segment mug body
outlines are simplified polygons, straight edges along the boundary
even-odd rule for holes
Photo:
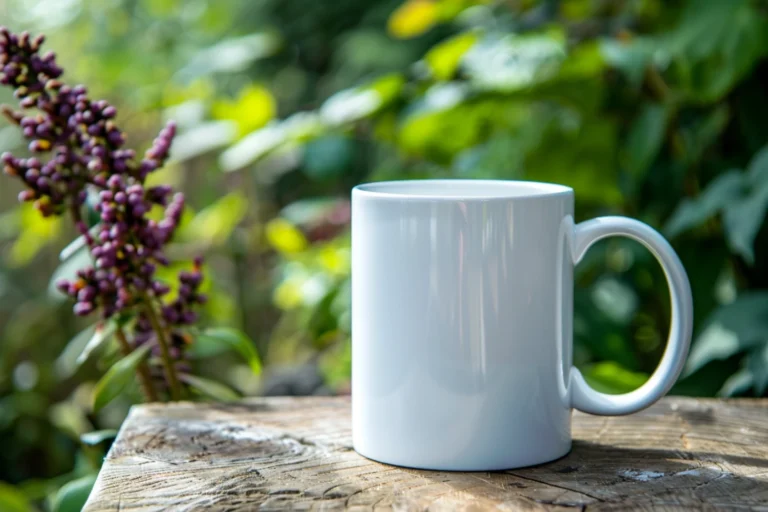
[[[571,448],[571,409],[567,392],[571,359],[573,265],[565,239],[573,216],[574,194],[569,187],[545,183],[477,180],[426,180],[364,184],[352,192],[352,405],[354,449],[362,455],[378,461],[408,467],[442,470],[498,470],[539,464],[564,456]]]

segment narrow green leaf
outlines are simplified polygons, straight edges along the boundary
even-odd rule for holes
[[[762,396],[768,386],[768,337],[762,346],[753,349],[747,357],[747,368],[753,377],[753,386],[757,396]]]
[[[51,297],[62,300],[65,296],[56,288],[56,282],[62,279],[72,280],[76,278],[76,272],[81,269],[88,267],[92,263],[89,251],[86,246],[82,246],[72,254],[69,258],[62,262],[54,272],[49,282],[48,292]]]
[[[723,219],[726,237],[730,247],[750,264],[754,264],[754,241],[764,221],[768,207],[768,186],[765,186],[741,201],[734,201],[725,208]]]
[[[747,368],[743,368],[730,376],[725,382],[718,392],[718,396],[730,397],[744,393],[752,387],[754,382],[754,376]]]
[[[236,392],[224,384],[200,377],[185,374],[180,376],[180,379],[204,395],[219,401],[223,401],[225,402],[238,400],[240,397]]]
[[[668,110],[664,105],[648,104],[643,109],[639,116],[633,123],[628,136],[626,147],[627,168],[631,174],[637,177],[642,177],[648,168],[653,162],[658,154],[663,142],[668,118]]]
[[[111,321],[104,325],[98,325],[95,329],[93,335],[83,349],[76,361],[77,365],[81,365],[88,359],[92,352],[102,345],[106,341],[110,339],[114,334],[116,330],[116,326],[115,322]]]
[[[87,445],[97,445],[107,440],[113,439],[118,435],[118,431],[114,429],[107,429],[105,430],[100,430],[86,433],[81,435],[80,438],[81,442]]]
[[[0,482],[0,509],[4,512],[31,512],[34,510],[22,492],[12,485],[5,482]]]
[[[683,200],[668,221],[664,229],[665,234],[670,237],[674,237],[685,231],[701,224],[715,215],[729,205],[738,201],[742,198],[744,191],[744,177],[741,171],[734,169],[722,174],[712,181],[698,198]]]
[[[58,492],[54,500],[52,508],[52,512],[80,512],[83,508],[89,496],[98,475],[93,475],[88,475],[72,481],[64,485]]]
[[[195,341],[192,345],[192,352],[195,353],[198,342],[202,344],[201,350],[197,353],[199,358],[203,354],[211,355],[216,351],[212,347],[217,345],[234,350],[241,354],[251,368],[255,375],[261,373],[261,362],[252,340],[246,336],[243,332],[236,329],[228,328],[212,328],[204,331],[198,335]]]
[[[763,186],[768,182],[768,146],[766,146],[758,152],[752,159],[747,170],[748,177],[752,185],[756,187]]]
[[[57,375],[63,379],[71,377],[75,372],[79,366],[78,360],[83,351],[95,333],[97,325],[96,323],[83,330],[70,340],[55,362],[55,367]]]
[[[150,349],[150,345],[144,345],[136,350],[113,365],[106,373],[97,384],[94,391],[94,411],[98,411],[115,398],[124,390],[134,377],[136,369],[140,363],[147,355]]]

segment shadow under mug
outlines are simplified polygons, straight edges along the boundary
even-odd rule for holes
[[[441,470],[501,470],[543,463],[564,456],[571,448],[571,409],[602,415],[626,415],[651,405],[670,389],[681,372],[690,343],[693,310],[690,287],[684,268],[668,242],[643,222],[623,217],[602,217],[574,225],[574,191],[566,186],[533,182],[481,180],[414,180],[360,185],[352,191],[352,409],[354,450],[371,459],[400,466]],[[660,262],[669,286],[672,309],[669,339],[659,367],[642,387],[624,395],[608,395],[593,390],[572,363],[573,269],[593,243],[608,236],[625,236],[641,242]]]

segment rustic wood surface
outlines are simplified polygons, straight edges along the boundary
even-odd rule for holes
[[[374,462],[357,455],[351,448],[349,399],[345,398],[269,398],[228,405],[202,404],[145,405],[133,408],[109,454],[85,509],[90,512],[124,510],[283,510],[287,509],[418,510],[593,510],[768,509],[768,400],[727,401],[669,398],[633,416],[607,418],[574,413],[572,453],[557,461],[536,467],[491,473],[432,472],[398,468]]]

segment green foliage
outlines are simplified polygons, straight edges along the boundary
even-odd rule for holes
[[[89,475],[69,482],[61,488],[54,499],[52,507],[52,512],[77,512],[81,511],[85,504],[96,479],[96,475]]]
[[[226,351],[233,351],[239,354],[247,363],[254,374],[258,375],[261,371],[261,362],[252,340],[239,330],[227,328],[209,328],[197,335],[196,339],[191,348],[191,355],[198,357],[209,357],[214,355],[218,355]]]
[[[94,392],[93,406],[94,411],[98,411],[114,399],[134,380],[137,367],[148,354],[151,347],[150,345],[145,345],[138,348],[111,366],[109,369],[96,385]]]

